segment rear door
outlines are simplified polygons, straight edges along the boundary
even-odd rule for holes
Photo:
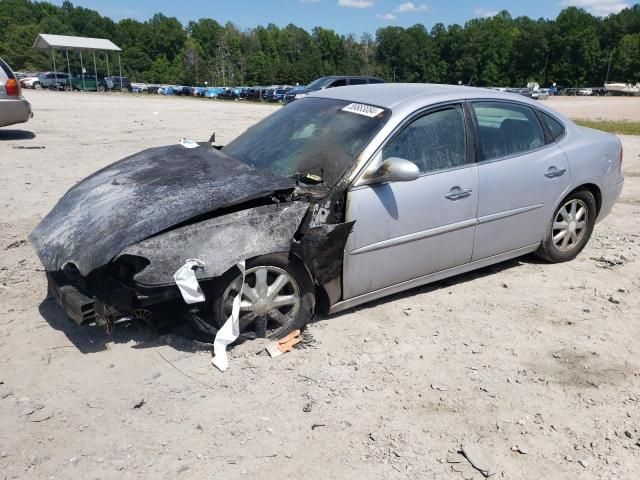
[[[484,101],[471,103],[471,109],[475,116],[480,160],[478,165],[479,185],[478,221],[474,245],[473,261],[521,248],[530,247],[541,242],[553,214],[556,202],[570,185],[570,174],[566,156],[555,142],[546,140],[543,128],[531,107],[515,102]]]
[[[471,139],[462,105],[453,103],[415,115],[382,149],[380,161],[394,157],[412,161],[419,167],[422,176],[412,181],[356,186],[347,193],[346,221],[355,221],[354,228],[345,249],[345,263],[343,277],[344,299],[351,298],[469,262],[472,255],[478,195],[478,174],[469,140]]]

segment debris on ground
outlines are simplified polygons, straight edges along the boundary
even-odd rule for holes
[[[4,248],[5,251],[23,246],[27,244],[27,241],[23,239],[11,243]]]
[[[276,357],[293,350],[294,346],[298,344],[302,341],[301,334],[301,330],[296,330],[291,333],[282,339],[271,343],[271,344],[265,348],[271,357]]]
[[[603,255],[599,257],[590,257],[599,264],[597,266],[601,268],[611,268],[624,265],[625,261],[621,258],[617,258],[612,256],[607,256]]]
[[[467,443],[462,445],[461,450],[462,453],[473,467],[486,477],[488,477],[496,473],[493,459],[479,446],[475,444]]]
[[[529,445],[525,442],[523,441],[519,441],[519,442],[511,447],[511,450],[518,453],[525,455],[527,455],[531,454],[531,449]]]
[[[54,411],[50,408],[42,408],[30,415],[29,420],[32,422],[37,423],[45,421],[51,419],[54,415]]]
[[[133,409],[139,409],[146,404],[146,402],[143,398],[140,402],[136,403],[133,407]]]

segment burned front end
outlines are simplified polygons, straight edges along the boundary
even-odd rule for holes
[[[141,319],[146,320],[162,305],[169,304],[179,299],[180,294],[175,285],[146,287],[133,281],[133,276],[148,264],[147,259],[124,256],[82,277],[76,266],[70,263],[62,269],[57,271],[47,271],[48,289],[49,293],[64,310],[68,316],[78,324],[95,324],[110,329],[116,321],[124,318]]]
[[[298,257],[305,265],[318,288],[326,284],[338,284],[342,266],[342,253],[351,225],[335,223],[338,219],[325,207],[329,194],[328,189],[299,187],[294,180],[269,174],[251,167],[206,144],[191,148],[178,145],[146,150],[107,167],[84,180],[69,190],[32,233],[30,239],[47,272],[50,293],[73,320],[80,324],[93,323],[109,328],[120,319],[136,318],[146,320],[151,316],[164,315],[191,308],[185,300],[173,275],[189,261],[196,258],[199,266],[193,273],[208,293],[218,278],[241,261],[276,252],[287,252]],[[198,305],[202,312],[206,305]]]

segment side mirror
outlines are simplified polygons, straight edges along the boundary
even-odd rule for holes
[[[412,181],[420,177],[420,172],[418,166],[414,163],[408,160],[396,157],[391,157],[382,162],[378,168],[374,171],[365,175],[361,184],[374,184],[399,181]]]

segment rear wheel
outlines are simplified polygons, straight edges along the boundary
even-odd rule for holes
[[[220,328],[231,315],[233,300],[243,288],[240,307],[240,334],[247,338],[282,338],[295,329],[301,329],[310,321],[315,301],[313,283],[306,270],[300,263],[284,254],[270,254],[246,262],[246,272],[243,286],[242,275],[236,267],[222,276],[214,295],[213,314],[215,325]]]
[[[581,252],[588,242],[594,228],[596,216],[596,202],[592,194],[586,190],[580,190],[570,195],[564,199],[556,211],[549,225],[544,239],[537,253],[541,258],[554,263],[572,260]]]
[[[38,82],[36,82],[33,84],[33,88],[36,89],[41,89],[42,87],[42,85]]]
[[[97,87],[97,91],[100,92],[104,92],[105,90],[105,86],[101,84],[100,83]]]

